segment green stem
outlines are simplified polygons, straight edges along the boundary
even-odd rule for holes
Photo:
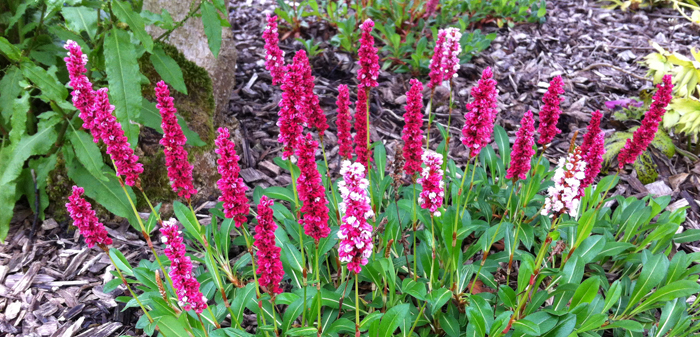
[[[205,1],[206,0],[202,0],[198,5],[191,10],[190,11],[183,20],[182,20],[178,22],[170,29],[163,33],[155,39],[155,42],[161,42],[164,38],[169,37],[170,34],[175,30],[182,26],[184,23],[198,12],[201,6]],[[192,8],[192,4],[190,7]]]
[[[416,241],[417,233],[417,228],[416,221],[417,223],[416,214],[416,202],[417,204],[416,195],[416,180],[414,174],[413,181],[413,214],[412,218],[413,226],[413,247],[414,267],[414,271],[413,275],[414,277],[414,281],[417,281],[417,239]]]
[[[317,241],[316,243],[315,270],[317,286],[316,285],[317,291],[318,302],[317,300],[318,308],[318,336],[321,336],[322,332],[321,306],[321,292],[320,279],[319,256],[320,252],[319,247]]]
[[[462,189],[464,185],[468,170],[469,166],[469,163],[467,163],[461,182],[459,186],[456,205],[456,212],[460,212],[459,211],[459,206],[461,202],[461,196],[463,191]],[[453,239],[452,244],[453,250],[456,249],[456,234],[458,230],[458,220],[461,218],[458,213],[455,216],[455,221],[453,227]],[[454,275],[457,271],[457,260],[450,258],[452,260],[449,266],[453,267],[453,272],[450,272],[450,285],[454,284]]]
[[[201,314],[198,313],[197,315],[201,325],[202,325],[202,330],[204,333],[205,337],[208,337],[209,335],[205,326],[201,317]]]
[[[464,216],[464,213],[466,210],[467,205],[470,199],[471,192],[472,192],[475,174],[478,161],[475,158],[475,161],[472,167],[472,174],[469,187],[466,198],[465,197],[463,208],[461,213],[462,215],[460,216]],[[468,168],[468,163],[467,166]]]
[[[429,145],[430,137],[430,133],[432,121],[431,117],[432,115],[432,108],[434,93],[434,89],[432,89],[431,92],[430,99],[426,111],[427,109],[428,115],[428,126],[426,130],[426,149],[430,149]]]
[[[478,271],[475,275],[474,279],[470,288],[470,295],[473,294],[473,290],[477,280],[488,256],[490,250],[498,234],[510,207],[510,204],[515,186],[513,186],[510,193],[504,214],[501,218],[497,227],[496,232],[491,239],[485,251]]]
[[[431,270],[429,274],[428,273],[429,278],[428,283],[428,292],[431,293],[432,291],[432,273],[434,269],[435,271],[434,265],[436,262],[436,250],[435,245],[434,224],[434,218],[432,213],[430,214],[431,224],[431,247],[432,253],[431,266]]]
[[[356,308],[355,312],[356,316],[356,335],[359,335],[360,320],[359,311],[359,293],[358,280],[358,276],[359,275],[355,274],[355,298]]]
[[[252,273],[253,271],[254,280],[256,295],[257,300],[260,301],[261,293],[260,295],[259,284],[257,277],[257,271],[255,265],[255,257],[254,259],[252,244],[249,239],[247,233],[245,226],[241,226],[241,232],[243,233],[246,244],[248,251],[251,255]],[[263,326],[267,325],[263,310],[261,305],[260,312],[260,316],[263,323]],[[269,337],[267,331],[265,331],[265,335]]]
[[[411,337],[413,333],[422,314],[427,303],[427,301],[425,301],[421,307],[419,312],[408,334],[408,337]]]
[[[211,275],[215,280],[224,301],[226,302],[226,306],[228,307],[228,301],[225,295],[225,291],[222,284],[220,276],[217,269],[215,265],[213,265],[214,270],[210,270]],[[204,239],[205,253],[208,259],[213,262],[214,258],[212,249],[205,237]],[[188,205],[193,217],[197,223],[198,226],[201,226],[198,219],[190,201],[188,199]],[[215,317],[212,314],[212,319],[216,326],[220,326]]]
[[[131,295],[136,301],[148,319],[152,324],[153,320],[149,313],[138,297],[134,292],[125,278],[123,274],[114,261],[111,256],[107,247],[103,245],[99,245],[107,255],[122,281]]]
[[[302,326],[306,325],[305,324],[306,312],[306,300],[307,288],[306,265],[304,245],[304,236],[303,229],[301,223],[297,221],[299,227],[300,245],[302,264],[303,287],[304,289],[304,306],[302,312]],[[299,207],[299,203],[298,196],[292,163],[290,158],[288,162],[295,200],[295,209],[293,213],[295,216]]]
[[[333,182],[332,181],[326,154],[325,147],[324,145],[323,147],[323,138],[321,134],[320,139],[322,144],[321,145],[322,152],[326,169],[326,173],[334,205],[336,211],[337,221],[339,226],[341,222],[340,214],[338,210],[338,204],[336,196],[334,190]]]

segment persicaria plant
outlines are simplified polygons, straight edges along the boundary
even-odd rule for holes
[[[105,285],[106,293],[122,286],[132,296],[117,298],[144,311],[137,326],[150,335],[178,336],[494,336],[689,336],[700,330],[698,319],[698,253],[677,252],[677,243],[690,241],[696,233],[677,232],[685,218],[684,208],[668,212],[669,197],[636,199],[613,196],[619,173],[600,178],[604,142],[600,112],[594,112],[585,136],[571,140],[569,150],[553,167],[542,154],[556,135],[564,84],[562,77],[554,77],[537,116],[529,110],[523,117],[512,145],[504,128],[494,124],[498,111],[496,82],[492,69],[486,68],[470,93],[458,142],[468,149],[466,158],[451,158],[449,129],[436,122],[439,132],[430,137],[431,106],[436,102],[435,87],[447,86],[450,126],[454,104],[452,77],[458,76],[459,30],[451,28],[438,32],[429,78],[409,80],[401,152],[387,175],[387,150],[381,141],[371,142],[369,101],[380,70],[370,20],[362,22],[354,116],[351,109],[351,88],[340,84],[335,113],[340,153],[339,171],[330,171],[323,134],[329,127],[314,90],[312,70],[303,49],[286,60],[278,45],[276,17],[268,17],[265,34],[266,64],[281,93],[278,127],[282,153],[275,161],[292,175],[291,186],[255,187],[251,196],[241,176],[235,146],[227,129],[219,129],[216,147],[220,194],[219,205],[210,210],[211,223],[203,225],[191,202],[195,190],[183,133],[178,124],[168,86],[160,82],[155,87],[164,133],[162,141],[170,182],[179,199],[173,202],[176,219],[163,219],[155,206],[144,223],[136,213],[137,227],[154,254],[133,268],[112,243],[80,187],[75,187],[66,207],[88,245],[103,248],[115,265],[115,279]],[[76,44],[69,42],[67,62],[73,89],[73,101],[95,142],[104,143],[121,182],[142,192],[140,177],[142,168],[123,134],[105,89],[94,89],[85,75],[85,57]],[[620,154],[619,172],[649,145],[668,104],[673,85],[666,75],[643,122]],[[245,246],[244,254],[229,256],[234,245]]]

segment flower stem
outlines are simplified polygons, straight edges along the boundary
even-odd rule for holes
[[[209,336],[206,328],[201,317],[201,314],[197,313],[197,315],[201,325],[202,325],[202,330],[204,333],[205,337],[207,337]]]
[[[306,312],[307,274],[304,246],[304,235],[302,226],[300,222],[298,222],[299,228],[300,243],[302,270],[304,294],[304,306],[302,312],[302,318],[301,325],[304,326],[305,324]],[[295,212],[292,213],[295,214],[299,207],[299,203],[296,185],[296,182],[294,176],[293,166],[290,157],[289,161],[289,167],[292,184],[295,198]]]
[[[416,242],[417,230],[416,232],[417,227],[416,222],[417,222],[416,215],[416,206],[417,202],[416,197],[416,179],[414,174],[413,181],[413,214],[412,218],[413,226],[413,247],[414,267],[414,271],[413,275],[414,277],[414,281],[417,281],[417,240]]]
[[[427,303],[427,301],[425,301],[421,307],[419,312],[416,317],[416,318],[408,334],[408,337],[411,337],[417,325],[418,321],[424,310]]]
[[[322,304],[321,297],[320,275],[319,260],[319,256],[320,252],[319,248],[318,241],[316,241],[316,247],[315,266],[316,264],[315,270],[316,278],[317,286],[316,284],[318,301],[317,300],[318,308],[318,336],[322,336],[322,330],[321,307],[321,302]]]
[[[436,261],[435,235],[434,234],[434,218],[432,213],[430,214],[431,224],[431,247],[432,253],[431,266],[431,270],[429,274],[428,273],[429,278],[428,283],[428,293],[432,292],[432,279],[433,274],[432,273],[434,269],[435,271],[434,265]]]
[[[359,301],[359,293],[358,280],[358,276],[359,275],[355,274],[355,300],[356,308],[355,312],[356,316],[356,335],[359,335],[360,331]]]
[[[249,239],[245,226],[241,226],[241,232],[243,233],[246,244],[248,251],[251,255],[251,261],[255,287],[256,295],[259,304],[261,295],[259,288],[259,283],[257,277],[257,271],[255,265],[255,258],[253,252],[252,244]],[[267,326],[262,307],[260,304],[260,314],[263,324]],[[269,336],[266,330],[264,335]]]
[[[426,149],[430,149],[429,145],[430,137],[431,124],[432,120],[431,121],[432,112],[432,108],[434,93],[434,89],[432,89],[431,92],[430,99],[428,105],[426,109],[428,114],[428,126],[426,132]]]
[[[324,161],[326,168],[326,174],[331,193],[331,194],[336,212],[337,220],[339,226],[341,222],[340,212],[338,210],[338,204],[334,190],[333,182],[332,181],[326,154],[325,147],[323,144],[323,137],[324,136],[320,135],[322,153],[323,155]]]

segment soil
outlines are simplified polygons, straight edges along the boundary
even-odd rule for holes
[[[450,158],[463,165],[467,151],[458,141],[465,105],[470,99],[469,91],[485,67],[493,66],[500,94],[498,123],[513,137],[523,113],[529,110],[538,111],[548,82],[556,75],[563,75],[566,91],[562,105],[563,113],[558,127],[563,130],[544,155],[553,162],[565,153],[575,131],[585,131],[592,110],[604,111],[604,127],[607,136],[632,126],[635,122],[623,124],[612,120],[612,112],[605,109],[604,102],[638,95],[641,90],[653,87],[644,77],[646,71],[637,63],[654,50],[649,45],[650,39],[668,50],[687,53],[688,46],[700,46],[699,29],[670,9],[657,8],[652,11],[625,12],[602,9],[598,1],[549,0],[546,21],[542,24],[517,24],[509,29],[486,25],[480,28],[486,33],[496,31],[498,35],[489,48],[461,67],[455,80],[456,104],[452,115]],[[124,294],[120,288],[107,295],[100,290],[111,277],[109,258],[98,249],[90,249],[67,222],[59,223],[50,218],[37,224],[35,239],[30,239],[33,217],[27,205],[20,205],[16,208],[9,236],[0,247],[0,333],[9,336],[99,336],[142,335],[134,327],[140,313],[132,309],[122,311],[123,305],[114,299]],[[264,42],[261,38],[265,13],[273,11],[274,1],[234,1],[230,5],[230,16],[239,54],[236,76],[237,87],[231,98],[230,115],[240,120],[243,139],[241,157],[242,175],[249,187],[260,186],[287,185],[291,178],[273,163],[273,158],[281,154],[276,123],[281,92],[264,68]],[[671,208],[689,206],[685,228],[700,228],[700,161],[691,155],[677,155],[670,159],[657,153],[653,159],[659,167],[659,178],[654,184],[643,185],[630,166],[621,173],[621,183],[613,193],[626,196],[667,195],[672,196]],[[300,33],[303,38],[317,37],[316,42],[325,51],[312,59],[317,93],[331,125],[324,138],[331,169],[338,174],[338,148],[335,133],[335,100],[339,83],[349,84],[352,93],[356,88],[356,66],[351,55],[337,51],[328,44],[329,28],[324,24],[312,24]],[[408,75],[382,72],[371,98],[371,136],[373,141],[383,141],[391,158],[399,146]],[[145,241],[124,221],[107,221],[106,225],[115,244],[135,266],[140,259],[150,257]],[[290,37],[281,42],[288,60],[303,46]],[[435,110],[437,123],[447,124],[447,106],[441,105]],[[680,248],[690,251],[700,251],[695,244],[684,244]],[[214,202],[206,202],[197,206],[202,210],[213,207]]]

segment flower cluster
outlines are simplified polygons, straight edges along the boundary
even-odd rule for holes
[[[68,198],[69,202],[65,204],[65,205],[70,216],[73,220],[75,226],[79,229],[80,234],[84,236],[88,247],[92,247],[96,244],[101,244],[108,245],[112,244],[112,239],[108,237],[108,234],[103,224],[99,222],[89,202],[88,202],[83,198],[84,190],[83,188],[76,186],[72,186],[72,193]]]
[[[434,14],[436,10],[438,3],[439,5],[440,0],[427,0],[426,4],[425,5],[425,11],[424,18],[428,18]]]
[[[538,143],[542,145],[550,143],[557,134],[562,132],[556,127],[561,113],[560,105],[561,101],[560,95],[564,94],[563,83],[561,76],[555,76],[550,83],[549,87],[543,98],[543,102],[544,104],[539,114],[540,123],[538,129],[540,136]]]
[[[459,55],[462,50],[460,43],[460,41],[462,34],[457,28],[446,28],[445,43],[443,50],[443,56],[441,62],[441,68],[444,73],[443,80],[449,80],[453,77],[456,77],[459,69]]]
[[[64,47],[68,52],[68,56],[64,58],[68,71],[70,81],[69,84],[73,89],[71,93],[74,106],[78,109],[80,118],[84,121],[83,126],[86,130],[91,130],[94,125],[94,114],[95,94],[91,83],[85,74],[87,72],[86,65],[88,60],[87,55],[83,54],[80,46],[72,40],[68,40]],[[92,135],[98,140],[99,136]]]
[[[277,20],[277,16],[270,16],[268,13],[266,18],[267,24],[262,36],[265,41],[266,60],[265,64],[266,68],[270,73],[272,77],[272,84],[275,85],[283,82],[285,69],[284,60],[284,52],[279,47],[279,40]]]
[[[363,164],[367,169],[371,156],[371,152],[368,146],[368,136],[369,138],[368,129],[369,128],[368,121],[368,88],[359,88],[357,96],[354,129],[355,127],[356,133],[354,138],[355,152],[357,156],[357,161]]]
[[[351,124],[352,116],[350,115],[349,106],[350,103],[349,92],[347,85],[342,84],[338,86],[338,97],[336,102],[337,106],[337,116],[336,121],[338,142],[339,146],[339,154],[344,159],[348,159],[352,156],[353,150],[352,145]]]
[[[178,230],[177,224],[175,220],[164,221],[160,231],[162,234],[162,242],[167,245],[164,251],[165,255],[170,259],[171,263],[169,274],[172,280],[174,288],[179,300],[179,305],[186,311],[193,310],[199,314],[207,307],[207,300],[200,291],[200,285],[192,271],[192,263],[190,257],[186,256],[186,247],[183,241],[182,232]]]
[[[314,77],[312,74],[312,69],[305,51],[302,50],[297,53],[299,63],[299,68],[303,73],[302,80],[303,78],[303,100],[299,103],[306,105],[303,110],[305,114],[304,116],[308,127],[315,127],[318,131],[321,138],[323,134],[328,128],[327,119],[323,110],[320,105],[318,96],[314,92]]]
[[[327,206],[328,203],[325,196],[325,190],[315,160],[315,153],[318,146],[318,142],[314,141],[311,134],[307,134],[297,151],[298,161],[297,165],[300,169],[300,174],[297,180],[298,195],[303,204],[301,210],[303,217],[300,222],[304,227],[305,233],[313,238],[318,243],[319,240],[328,236],[330,232],[328,225],[329,216]]]
[[[288,66],[281,87],[283,91],[281,100],[279,104],[280,110],[278,113],[279,118],[277,124],[280,129],[278,137],[278,141],[284,145],[283,159],[289,158],[298,146],[303,130],[303,124],[305,120],[307,104],[303,104],[305,96],[305,87],[306,79],[304,78],[305,72],[303,63],[307,58],[304,50],[300,50],[294,57],[292,64]]]
[[[367,193],[369,183],[365,176],[365,167],[360,163],[352,163],[346,160],[342,162],[340,172],[344,179],[337,184],[342,200],[338,207],[343,216],[338,236],[340,240],[338,251],[340,261],[346,263],[349,270],[357,274],[361,272],[362,266],[367,264],[372,252],[373,246],[371,235],[373,229],[366,219],[374,216]]]
[[[585,176],[586,163],[582,157],[580,148],[575,148],[573,152],[568,154],[567,158],[561,157],[553,178],[554,186],[548,187],[548,195],[545,200],[544,208],[541,212],[542,215],[548,215],[552,217],[556,215],[568,214],[572,217],[577,217],[580,201],[580,197],[579,192],[581,183]]]
[[[173,190],[181,197],[188,199],[197,192],[193,185],[192,171],[193,167],[188,161],[188,153],[183,147],[187,140],[178,122],[176,114],[176,110],[173,104],[173,99],[170,95],[170,91],[164,81],[160,81],[155,88],[156,97],[158,102],[156,106],[159,110],[162,118],[162,128],[164,132],[163,137],[159,143],[164,146],[164,150],[168,174]]]
[[[470,150],[470,154],[473,158],[478,155],[483,147],[490,143],[494,125],[494,121],[497,113],[497,100],[498,92],[496,86],[496,81],[492,79],[493,75],[491,68],[487,67],[483,72],[481,78],[476,86],[470,91],[474,101],[466,105],[465,124],[462,130],[461,142]]]
[[[268,292],[275,294],[279,294],[284,291],[278,286],[284,275],[283,265],[280,259],[281,248],[276,246],[275,237],[275,232],[277,226],[273,218],[273,211],[271,206],[275,203],[266,196],[261,196],[257,209],[257,217],[258,223],[255,228],[255,240],[254,244],[258,249],[256,254],[258,266],[257,273],[259,276],[259,285],[262,287],[267,287]]]
[[[439,30],[438,36],[434,50],[433,56],[429,64],[430,72],[429,74],[430,80],[427,86],[433,90],[443,82],[444,73],[442,69],[442,59],[444,52],[444,46],[447,32],[444,30]]]
[[[659,124],[663,117],[666,111],[666,107],[672,99],[672,91],[673,87],[671,75],[664,75],[662,84],[657,85],[658,90],[654,96],[649,110],[645,115],[641,125],[634,133],[632,138],[627,140],[625,145],[618,155],[619,168],[622,169],[624,165],[633,163],[640,154],[645,151],[654,138],[658,129]]]
[[[605,153],[604,134],[601,130],[600,125],[602,117],[602,113],[600,111],[596,111],[592,114],[592,118],[587,128],[587,132],[584,136],[581,148],[582,157],[586,164],[585,178],[581,184],[581,194],[583,193],[583,189],[592,184],[599,173],[601,169],[603,161],[603,156]]]
[[[423,152],[422,146],[424,138],[422,128],[423,123],[421,110],[423,106],[422,95],[423,86],[421,82],[416,79],[410,79],[411,88],[407,93],[406,113],[404,115],[405,123],[403,130],[402,138],[404,142],[404,146],[403,151],[405,159],[404,169],[407,175],[412,176],[421,170],[421,159]]]
[[[95,100],[96,100],[94,116],[95,118],[95,123],[92,130],[93,135],[98,135],[100,139],[104,142],[107,148],[107,152],[111,157],[114,162],[117,174],[125,177],[125,183],[131,187],[139,180],[139,176],[143,171],[142,163],[138,163],[138,159],[130,145],[121,125],[113,114],[114,106],[110,104],[108,94],[108,88],[100,88],[96,93]]]
[[[249,212],[249,206],[245,193],[248,188],[241,177],[239,177],[240,169],[238,162],[239,158],[235,151],[235,144],[230,139],[229,129],[225,128],[218,128],[219,135],[215,141],[216,148],[215,152],[221,157],[217,160],[218,171],[221,177],[216,183],[222,194],[218,201],[223,201],[223,207],[226,218],[233,218],[237,227],[246,222],[246,216]]]
[[[531,167],[531,159],[535,152],[533,148],[534,142],[534,120],[532,112],[528,111],[521,120],[521,125],[516,134],[516,138],[511,156],[510,166],[507,171],[506,179],[526,179],[526,175]]]
[[[378,51],[374,46],[374,39],[371,33],[375,24],[371,19],[367,19],[360,27],[362,32],[360,39],[360,46],[358,53],[360,69],[358,71],[359,88],[369,88],[378,86],[377,79],[379,74]]]
[[[419,202],[423,209],[427,209],[435,216],[440,216],[441,214],[438,210],[442,205],[444,197],[444,189],[443,172],[441,168],[443,161],[442,155],[431,151],[425,151],[422,158],[426,166],[424,167],[418,182],[422,187],[422,191],[419,196]]]

